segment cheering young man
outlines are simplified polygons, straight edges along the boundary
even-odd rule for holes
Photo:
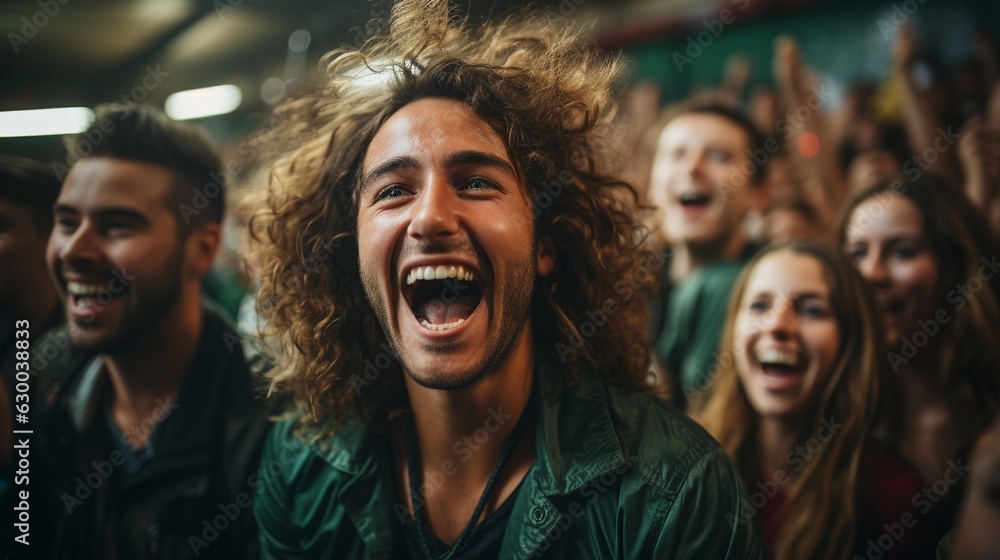
[[[266,558],[759,558],[761,545],[754,525],[734,522],[745,499],[741,479],[722,449],[686,418],[648,394],[645,384],[649,355],[643,294],[660,262],[641,248],[641,230],[630,212],[634,191],[610,175],[603,145],[613,109],[609,88],[620,66],[601,57],[574,32],[555,31],[539,20],[513,20],[474,29],[450,16],[446,1],[397,3],[386,35],[368,42],[362,51],[333,53],[326,87],[281,109],[275,141],[295,142],[291,152],[278,159],[270,185],[256,200],[252,229],[260,242],[255,257],[262,271],[261,308],[281,343],[272,389],[289,394],[296,407],[265,444],[262,485],[254,506]]]

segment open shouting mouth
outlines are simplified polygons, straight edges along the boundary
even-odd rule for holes
[[[756,359],[759,364],[764,375],[764,386],[770,390],[782,390],[791,388],[799,385],[805,375],[809,362],[807,357],[801,353],[793,351],[778,349],[763,349],[755,352]]]
[[[707,211],[713,200],[712,194],[705,192],[699,192],[691,191],[680,194],[676,201],[680,208],[685,218],[693,218],[701,215]]]
[[[437,332],[449,331],[464,323],[477,309],[483,298],[481,275],[466,265],[450,263],[436,263],[415,266],[405,273],[405,281],[401,287],[403,296],[417,321],[425,328]]]

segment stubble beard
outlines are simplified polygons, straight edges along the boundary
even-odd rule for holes
[[[416,373],[397,332],[393,330],[391,318],[392,312],[384,294],[379,291],[379,279],[368,274],[362,269],[361,278],[365,293],[385,336],[396,351],[403,370],[409,378],[422,387],[435,390],[460,390],[473,385],[496,371],[506,360],[514,349],[529,318],[535,282],[535,247],[531,251],[507,270],[503,278],[503,305],[504,313],[494,335],[488,330],[482,357],[475,365],[456,375],[439,375],[434,372]],[[399,296],[399,305],[407,305],[405,299]]]
[[[128,299],[122,302],[123,311],[121,319],[108,334],[94,338],[86,335],[89,326],[79,324],[71,318],[66,322],[70,345],[76,350],[88,353],[99,353],[113,355],[121,355],[133,352],[139,345],[162,321],[167,314],[179,303],[181,288],[181,247],[173,255],[167,260],[162,270],[150,278],[160,278],[164,280],[148,284],[138,295],[138,299],[133,308]],[[128,298],[129,294],[125,293],[117,297]],[[129,286],[128,291],[132,291],[136,287]]]

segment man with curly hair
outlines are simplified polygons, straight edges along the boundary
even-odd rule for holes
[[[387,32],[358,50],[331,53],[325,87],[280,109],[272,144],[294,143],[293,149],[276,160],[269,187],[250,201],[261,278],[260,307],[279,348],[272,390],[289,396],[295,407],[266,443],[255,510],[265,558],[760,558],[760,540],[754,525],[730,523],[746,498],[739,475],[723,450],[697,426],[653,396],[646,385],[649,351],[643,293],[660,262],[642,247],[642,230],[633,216],[635,192],[611,174],[604,142],[614,109],[609,90],[620,64],[603,58],[574,31],[555,31],[536,18],[472,27],[452,16],[445,0],[397,3]]]

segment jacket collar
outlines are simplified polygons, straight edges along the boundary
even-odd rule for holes
[[[536,424],[536,463],[529,472],[519,493],[512,519],[529,518],[528,522],[509,525],[500,556],[521,558],[525,551],[535,551],[560,517],[550,497],[572,493],[606,473],[623,465],[625,461],[609,410],[607,389],[602,379],[593,374],[585,374],[571,386],[564,384],[553,359],[536,359],[535,389],[538,420]],[[372,560],[399,557],[400,526],[396,518],[405,508],[397,501],[389,439],[377,434],[357,419],[339,428],[331,437],[307,439],[311,448],[333,468],[347,475],[336,497],[367,547]]]
[[[607,389],[602,379],[590,372],[584,372],[574,384],[568,386],[559,374],[553,357],[540,357],[536,359],[535,384],[538,421],[536,425],[536,451],[540,490],[547,495],[557,495],[575,492],[592,480],[624,464],[625,458],[609,410]],[[385,453],[388,447],[387,438],[376,434],[359,420],[351,420],[328,438],[312,438],[310,445],[315,452],[334,468],[355,478],[364,473],[371,474],[377,466],[379,457],[389,457]],[[582,448],[581,442],[586,442],[586,449]]]
[[[202,335],[188,374],[183,382],[176,399],[170,403],[163,403],[160,414],[164,415],[150,436],[151,442],[159,452],[167,448],[181,452],[212,447],[215,435],[208,427],[213,425],[213,417],[216,413],[220,387],[227,360],[232,359],[230,346],[221,344],[226,341],[226,335],[231,332],[223,318],[210,309],[202,306]],[[73,423],[79,434],[88,431],[100,417],[102,403],[110,386],[104,366],[104,354],[98,354],[87,360],[86,364],[69,384],[64,389],[64,398]]]
[[[561,495],[575,492],[592,480],[622,465],[625,460],[618,437],[614,428],[608,404],[608,394],[604,381],[591,371],[581,372],[579,380],[569,386],[558,373],[553,356],[538,359],[536,366],[536,390],[538,394],[537,459],[539,470],[539,488],[545,495]]]

